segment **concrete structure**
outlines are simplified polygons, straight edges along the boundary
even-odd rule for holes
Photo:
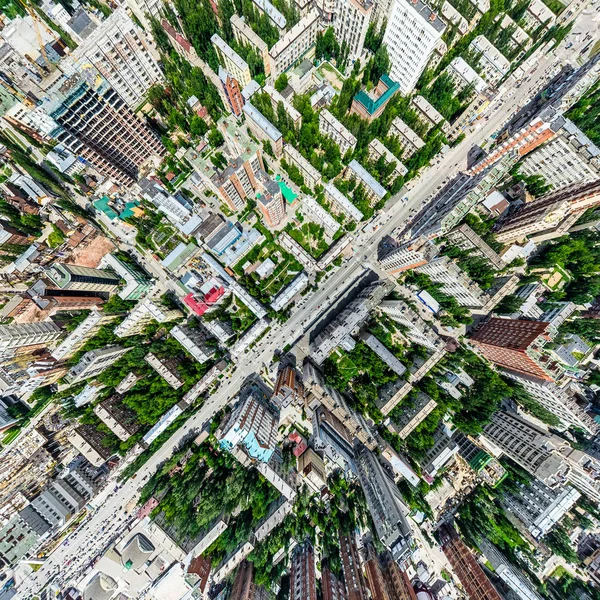
[[[354,179],[358,184],[362,184],[367,198],[372,205],[378,203],[384,199],[388,192],[360,163],[353,159],[348,165],[344,173],[344,177],[347,178]]]
[[[153,285],[152,279],[132,260],[126,261],[118,258],[111,254],[106,254],[102,260],[101,265],[114,271],[118,276],[126,282],[123,288],[118,292],[118,296],[124,300],[138,300],[146,295],[152,289]]]
[[[364,215],[342,192],[337,189],[332,182],[326,184],[324,189],[325,193],[325,200],[331,204],[333,211],[337,214],[341,213],[346,217],[354,221],[361,221]]]
[[[65,380],[71,385],[98,375],[117,361],[122,356],[132,348],[123,348],[120,346],[110,346],[101,349],[88,351],[84,354],[77,364],[73,366],[65,376]]]
[[[375,455],[366,448],[360,444],[355,451],[355,462],[358,476],[366,497],[377,535],[384,546],[389,550],[395,561],[401,564],[407,560],[411,552],[412,540],[411,528],[406,519],[407,509],[403,503],[396,485],[388,476]]]
[[[258,9],[260,13],[264,13],[271,21],[273,25],[277,27],[281,32],[285,31],[287,24],[286,19],[282,13],[268,0],[253,0],[254,5]]]
[[[469,49],[480,57],[478,63],[481,70],[481,75],[488,84],[494,86],[510,71],[510,61],[504,57],[500,51],[484,36],[480,35],[475,38],[469,46]]]
[[[498,242],[506,242],[520,240],[526,237],[534,241],[541,241],[564,235],[586,210],[600,205],[600,179],[583,184],[576,183],[547,194],[525,204],[511,215],[502,225],[497,235]]]
[[[146,125],[140,121],[126,105],[124,100],[103,80],[97,81],[93,86],[80,76],[73,76],[65,81],[59,80],[56,85],[47,92],[50,99],[44,106],[46,111],[56,122],[58,127],[50,134],[74,154],[80,156],[90,163],[100,172],[122,185],[131,185],[138,179],[140,167],[154,156],[161,156],[165,151],[162,144]],[[90,131],[94,131],[93,139],[89,137]]]
[[[417,151],[421,149],[426,143],[407,125],[397,116],[392,122],[390,129],[390,135],[397,137],[403,151],[402,156],[403,159],[408,159]]]
[[[263,62],[265,74],[268,77],[271,73],[269,53],[268,45],[259,37],[245,21],[244,17],[233,14],[230,20],[235,39],[240,44],[249,46],[257,51]]]
[[[160,323],[168,322],[183,317],[181,311],[164,307],[148,297],[138,303],[129,313],[125,319],[115,328],[114,332],[117,337],[127,337],[141,333],[145,328],[149,324],[153,321]]]
[[[301,209],[306,218],[315,223],[323,227],[326,236],[332,238],[341,226],[339,222],[317,202],[314,198],[308,196],[302,199]]]
[[[139,430],[140,426],[137,420],[137,413],[124,404],[121,397],[115,394],[104,400],[95,406],[94,412],[98,417],[120,440],[125,441]]]
[[[357,140],[325,107],[319,114],[319,129],[322,134],[332,138],[340,148],[341,156],[345,155],[348,150],[352,149],[356,146]]]
[[[256,202],[265,223],[269,227],[275,227],[281,224],[286,219],[286,204],[279,186],[273,181],[267,180],[264,192],[259,193],[256,198]]]
[[[395,163],[394,171],[392,172],[391,179],[395,179],[399,177],[404,177],[408,171],[408,170],[401,161],[396,158],[384,145],[378,138],[374,138],[369,145],[369,160],[376,162],[382,157],[386,164]]]
[[[389,300],[380,303],[379,309],[401,325],[407,330],[401,333],[414,343],[421,345],[433,351],[437,350],[443,342],[419,315],[402,300]]]
[[[393,3],[388,18],[383,43],[387,46],[390,57],[391,67],[390,77],[400,84],[400,90],[403,95],[408,95],[414,88],[421,74],[425,69],[446,28],[443,22],[433,10],[419,0],[400,0]]]
[[[457,57],[450,62],[444,72],[448,74],[455,86],[455,91],[460,92],[468,87],[472,87],[474,94],[478,94],[484,91],[487,86],[486,82],[462,57]]]
[[[426,125],[428,130],[437,126],[441,126],[441,130],[445,132],[449,132],[449,125],[442,115],[421,95],[417,95],[411,98],[411,108],[416,112],[422,123]]]
[[[318,493],[326,486],[327,482],[326,468],[323,459],[311,448],[309,448],[297,458],[297,470],[312,490]]]
[[[439,254],[439,250],[436,245],[426,239],[416,238],[411,241],[393,248],[378,261],[382,268],[394,275],[412,269],[425,265]]]
[[[465,223],[449,232],[445,237],[450,245],[455,246],[464,251],[468,251],[470,255],[478,256],[485,259],[494,270],[503,270],[506,266],[506,262],[477,234]]]
[[[406,369],[400,360],[393,354],[373,335],[367,332],[361,332],[360,339],[393,371],[399,376],[401,376],[405,373]]]
[[[127,14],[125,8],[119,8],[111,13],[71,54],[71,58],[85,71],[91,64],[128,105],[132,109],[136,109],[143,99],[149,87],[163,80],[161,70],[151,52],[151,48],[145,37]]]
[[[518,484],[519,489],[518,493],[510,493],[503,496],[502,503],[511,515],[516,516],[530,534],[538,540],[542,538],[557,524],[579,499],[581,495],[576,489],[568,485],[552,489],[537,479],[533,479],[527,484]]]
[[[571,184],[582,184],[597,180],[600,176],[600,149],[573,123],[565,118],[565,123],[558,131],[554,137],[538,148],[524,157],[521,162],[519,172],[527,176],[536,175],[541,175],[547,183],[551,184],[555,190]]]
[[[343,580],[337,577],[332,573],[327,564],[323,564],[321,570],[321,575],[322,573],[321,582],[323,600],[347,600],[346,586]]]
[[[215,348],[206,343],[210,336],[206,332],[201,329],[193,329],[189,327],[177,325],[171,330],[171,334],[196,361],[203,363],[210,359],[215,354]]]
[[[71,356],[77,352],[88,340],[92,338],[102,325],[109,322],[115,318],[113,315],[106,315],[96,310],[92,310],[88,316],[51,352],[53,357],[58,360],[62,360]]]
[[[65,290],[71,290],[109,293],[114,291],[120,286],[120,277],[110,271],[106,270],[67,264],[55,264],[46,271],[47,277],[59,288]]]
[[[19,324],[14,323],[0,326],[0,352],[4,352],[8,350],[44,344],[49,345],[56,341],[64,335],[61,329],[52,321],[39,322]]]
[[[177,368],[179,362],[175,359],[160,359],[152,353],[148,353],[144,358],[145,362],[149,365],[174,389],[178,389],[183,385],[183,381],[180,376],[179,372]]]
[[[313,167],[308,160],[305,159],[294,147],[289,144],[285,144],[284,149],[284,160],[289,164],[296,166],[300,171],[304,179],[305,184],[309,189],[314,190],[315,186],[322,185],[322,180],[320,172]]]
[[[315,569],[315,559],[313,547],[308,539],[302,544],[297,546],[292,553],[290,572],[290,600],[317,600]]]
[[[251,132],[262,142],[266,142],[270,144],[274,153],[277,157],[281,156],[283,149],[283,137],[280,131],[250,103],[246,103],[242,109],[247,118],[246,123]]]
[[[376,87],[372,91],[361,90],[354,96],[350,110],[350,114],[357,114],[362,118],[370,122],[379,117],[383,112],[388,103],[391,99],[399,90],[399,84],[391,80],[388,75],[383,74],[380,79]]]
[[[319,19],[317,11],[313,9],[274,44],[269,53],[271,68],[271,73],[274,80],[282,73],[286,71],[308,51],[315,43]]]
[[[101,466],[114,454],[102,443],[105,437],[104,433],[100,432],[91,425],[80,425],[68,434],[68,439],[75,449],[81,453],[93,466]]]
[[[242,88],[249,84],[252,78],[248,64],[216,33],[211,38],[211,42],[215,50],[220,61],[228,72],[231,73],[232,77],[237,80],[239,84]]]
[[[218,75],[220,80],[231,111],[236,117],[240,117],[242,113],[244,102],[244,98],[238,80],[234,77],[223,67],[219,66]]]
[[[555,487],[564,481],[568,468],[561,456],[555,453],[550,436],[542,429],[515,414],[502,411],[498,411],[493,415],[490,423],[484,427],[483,435],[510,458],[536,478],[550,487]]]
[[[242,444],[250,457],[262,462],[268,462],[275,450],[277,431],[277,422],[265,404],[250,394],[245,400],[241,401],[231,414],[222,428],[221,434],[218,436],[221,447],[227,451],[232,451],[238,444]]]
[[[418,459],[423,476],[428,483],[432,483],[437,475],[446,465],[452,461],[459,450],[458,446],[452,435],[450,428],[442,421],[433,433],[434,444]]]
[[[388,428],[398,435],[400,438],[405,439],[418,425],[424,421],[427,417],[435,408],[437,404],[434,400],[422,392],[418,392],[412,402],[411,406],[404,407],[400,416],[395,416],[393,421],[388,424]]]
[[[532,0],[528,5],[522,19],[524,23],[524,27],[528,30],[533,33],[540,27],[550,28],[555,23],[556,17],[553,11],[541,0]]]
[[[368,591],[362,569],[362,563],[356,542],[355,533],[352,532],[347,534],[340,534],[339,539],[339,544],[342,567],[347,593],[347,600],[368,600]]]
[[[138,183],[144,198],[148,201],[155,205],[157,209],[165,214],[170,221],[180,228],[185,223],[192,217],[192,206],[183,196],[179,195],[175,196],[170,193],[160,184],[153,180],[143,178]]]
[[[280,103],[283,107],[285,112],[292,121],[295,127],[301,128],[302,117],[299,111],[295,109],[291,102],[290,102],[271,85],[267,83],[263,88],[263,93],[266,93],[269,97],[271,101],[271,105],[274,111],[277,112]]]
[[[302,272],[294,278],[294,280],[285,288],[277,294],[271,303],[271,308],[277,311],[281,310],[287,306],[297,294],[301,292],[309,285],[310,281],[308,276],[306,273]]]
[[[336,0],[333,24],[336,39],[340,45],[345,43],[348,47],[350,60],[353,61],[362,57],[365,38],[370,21],[374,6],[372,0]]]

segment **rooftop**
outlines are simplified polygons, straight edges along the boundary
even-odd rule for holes
[[[219,35],[215,33],[211,38],[211,42],[230,60],[241,70],[245,70],[248,69],[248,64],[225,42]]]
[[[391,80],[388,75],[384,74],[380,79],[386,87],[386,89],[379,97],[374,98],[364,90],[359,91],[353,99],[363,105],[369,114],[372,115],[380,108],[398,91],[400,87],[398,83]]]
[[[263,130],[265,134],[275,142],[279,141],[283,137],[280,131],[250,103],[245,103],[243,109],[244,113],[250,118]]]
[[[355,174],[357,178],[363,181],[379,198],[383,198],[387,194],[387,190],[380,184],[374,178],[360,163],[353,159],[348,165],[348,168]]]

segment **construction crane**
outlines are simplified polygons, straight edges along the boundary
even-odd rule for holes
[[[35,9],[30,4],[29,0],[17,0],[20,5],[25,9],[32,18],[34,29],[39,46],[40,52],[48,69],[52,71],[52,64],[48,58],[44,42],[39,28],[40,22],[47,32],[55,39],[57,39],[55,32],[50,29],[42,20]]]

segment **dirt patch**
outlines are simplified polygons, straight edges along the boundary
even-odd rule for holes
[[[114,251],[117,247],[107,237],[100,235],[93,239],[90,243],[77,246],[69,258],[67,263],[94,268],[98,267],[99,264],[105,255]]]

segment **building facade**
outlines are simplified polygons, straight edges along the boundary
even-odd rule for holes
[[[363,50],[366,33],[373,13],[374,5],[370,0],[336,0],[333,25],[336,39],[340,45],[345,43],[349,49],[349,58],[353,61],[360,58],[363,54]]]

